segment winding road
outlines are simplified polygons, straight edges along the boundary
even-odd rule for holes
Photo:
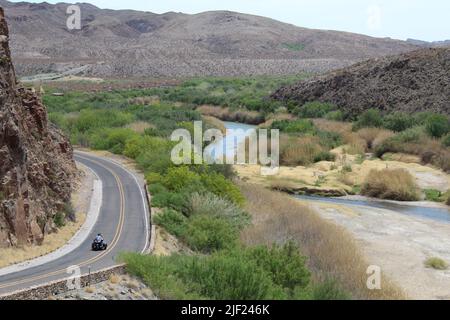
[[[80,152],[75,152],[75,160],[83,164],[92,170],[102,182],[102,202],[98,219],[87,238],[76,248],[68,254],[47,263],[9,274],[0,275],[0,295],[18,290],[24,289],[57,280],[65,279],[72,274],[67,273],[67,268],[75,265],[80,267],[82,274],[99,270],[117,265],[115,259],[120,252],[143,252],[148,247],[150,235],[149,226],[149,212],[145,192],[135,176],[120,164],[107,159]],[[98,232],[102,233],[108,245],[108,250],[101,252],[91,252],[91,242]]]

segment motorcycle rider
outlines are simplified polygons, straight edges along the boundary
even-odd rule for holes
[[[99,243],[103,243],[104,241],[103,237],[101,233],[100,233],[96,236],[95,241],[95,242]]]

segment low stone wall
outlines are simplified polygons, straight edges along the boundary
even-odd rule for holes
[[[65,279],[56,281],[43,285],[29,288],[0,296],[0,300],[45,300],[52,296],[64,293],[68,291],[67,284],[67,278]],[[125,265],[116,266],[89,274],[82,275],[80,279],[81,287],[84,287],[106,281],[114,274],[125,274],[126,270]]]

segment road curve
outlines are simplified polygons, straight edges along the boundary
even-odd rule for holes
[[[46,283],[52,281],[65,279],[71,275],[66,272],[68,267],[76,265],[80,267],[81,273],[94,272],[117,264],[115,259],[120,252],[143,252],[148,245],[149,237],[149,213],[144,190],[132,173],[117,163],[104,158],[81,152],[75,152],[75,160],[92,169],[101,180],[103,185],[103,194],[99,217],[91,233],[83,243],[70,253],[48,263],[21,271],[0,276],[0,295]],[[91,252],[91,242],[98,232],[102,233],[108,245],[108,250],[103,252]]]

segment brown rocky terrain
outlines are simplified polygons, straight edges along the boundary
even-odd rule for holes
[[[4,7],[11,30],[11,48],[20,76],[47,73],[59,73],[85,75],[101,77],[165,77],[225,75],[230,76],[268,74],[292,74],[302,72],[320,72],[349,65],[365,59],[415,50],[418,46],[403,41],[377,38],[344,32],[315,30],[303,28],[262,17],[225,11],[206,12],[192,15],[171,12],[163,14],[125,10],[111,10],[101,9],[86,3],[81,4],[82,30],[68,31],[66,25],[68,4],[62,3],[54,5],[46,3],[35,4],[24,2],[13,3],[5,0],[0,0],[0,5]]]
[[[53,219],[57,213],[63,211],[66,203],[70,202],[71,188],[71,181],[76,174],[72,147],[65,137],[48,123],[46,109],[37,96],[32,92],[21,87],[16,81],[15,71],[11,59],[9,45],[9,34],[2,7],[0,10],[0,247],[29,244],[39,244],[46,234],[56,231]]]
[[[332,103],[352,115],[356,115],[370,108],[377,108],[384,112],[403,111],[408,112],[431,111],[450,115],[450,48],[430,48],[389,57],[374,59],[303,81],[294,85],[282,88],[273,94],[274,99],[294,101],[301,105],[309,101],[319,101]]]

